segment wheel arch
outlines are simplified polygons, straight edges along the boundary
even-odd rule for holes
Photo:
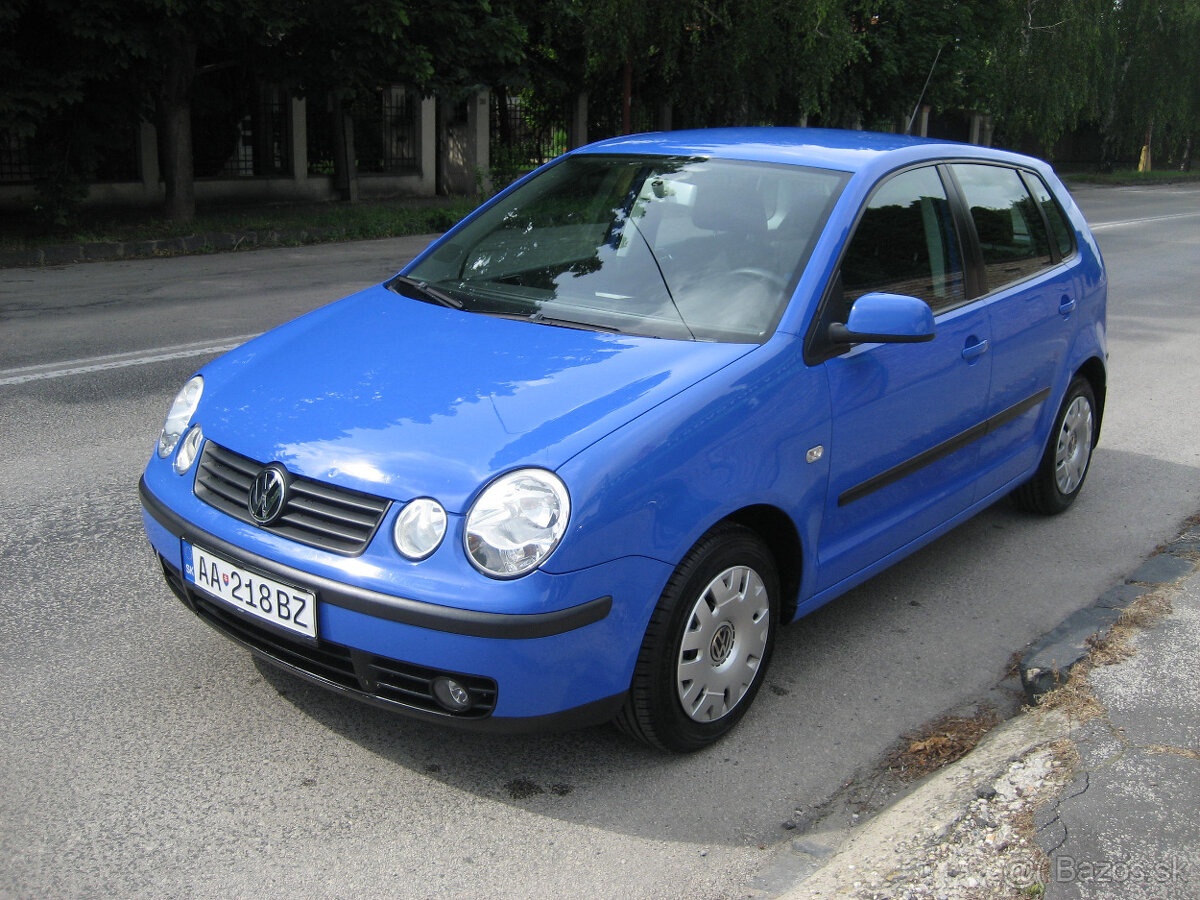
[[[1096,419],[1094,431],[1094,440],[1098,440],[1100,434],[1106,395],[1107,375],[1105,364],[1098,358],[1094,356],[1084,362],[1077,371],[1076,375],[1081,376],[1087,380],[1091,386],[1096,403]]]
[[[734,522],[753,531],[767,546],[774,559],[780,583],[780,624],[791,622],[797,608],[802,571],[802,544],[795,523],[781,508],[766,504],[760,504],[742,508],[728,515],[722,522]]]

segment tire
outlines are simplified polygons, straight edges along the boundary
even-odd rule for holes
[[[1027,511],[1044,515],[1055,515],[1069,508],[1081,490],[1089,468],[1098,428],[1098,417],[1093,389],[1085,378],[1077,375],[1071,383],[1057,415],[1038,469],[1032,478],[1012,494],[1018,506]]]
[[[737,525],[721,525],[706,534],[685,557],[668,582],[651,617],[634,670],[629,696],[615,722],[626,733],[657,748],[688,753],[710,745],[735,726],[746,712],[761,685],[773,648],[779,613],[779,580],[772,554],[754,532]]]

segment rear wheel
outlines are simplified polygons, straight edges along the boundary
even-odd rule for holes
[[[706,534],[683,560],[669,581],[652,616],[638,657],[629,697],[616,722],[628,734],[660,748],[681,752],[694,751],[714,742],[734,726],[746,712],[761,684],[773,647],[778,612],[779,579],[769,548],[751,531],[738,525],[723,525]]]
[[[1094,393],[1089,382],[1077,375],[1070,385],[1056,418],[1055,423],[1037,471],[1033,477],[1013,493],[1017,504],[1028,511],[1048,515],[1060,513],[1072,504],[1081,490],[1089,468],[1096,434],[1097,414]]]

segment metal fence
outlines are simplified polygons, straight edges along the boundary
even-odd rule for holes
[[[536,103],[525,95],[510,95],[497,91],[492,96],[490,132],[491,143],[490,152],[494,184],[499,187],[511,182],[524,173],[564,153],[569,147],[567,123],[570,119],[567,110]]]
[[[27,138],[11,133],[0,133],[0,184],[20,184],[32,182],[34,177],[31,149],[31,141]]]
[[[289,174],[291,167],[288,149],[288,118],[290,107],[288,95],[279,87],[263,85],[244,91],[229,91],[226,104],[213,104],[214,113],[205,116],[203,106],[193,117],[195,170],[198,177],[238,177],[275,176]]]
[[[335,172],[334,129],[332,105],[329,99],[322,103],[316,97],[308,99],[306,121],[306,135],[308,175],[331,175]]]
[[[364,173],[408,174],[419,171],[419,97],[413,92],[397,86],[379,88],[373,95],[361,98],[351,106],[350,113],[354,123],[354,142],[358,171]]]
[[[92,170],[89,181],[95,183],[131,182],[140,179],[138,151],[138,129],[135,124],[118,130],[112,134],[113,143],[93,148],[92,154],[87,163]],[[49,174],[37,165],[37,152],[34,140],[12,133],[0,133],[0,184],[30,184]]]

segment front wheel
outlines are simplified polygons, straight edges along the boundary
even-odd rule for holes
[[[652,616],[636,664],[629,697],[616,722],[629,735],[663,749],[686,753],[710,745],[733,727],[746,712],[760,686],[772,652],[779,607],[779,579],[769,548],[751,531],[738,525],[723,525],[707,533],[683,560],[669,581]]]
[[[1082,487],[1090,465],[1098,421],[1094,393],[1089,381],[1077,375],[1071,383],[1058,413],[1040,464],[1034,476],[1013,493],[1018,505],[1025,510],[1045,515],[1052,515],[1064,511],[1074,502]]]

